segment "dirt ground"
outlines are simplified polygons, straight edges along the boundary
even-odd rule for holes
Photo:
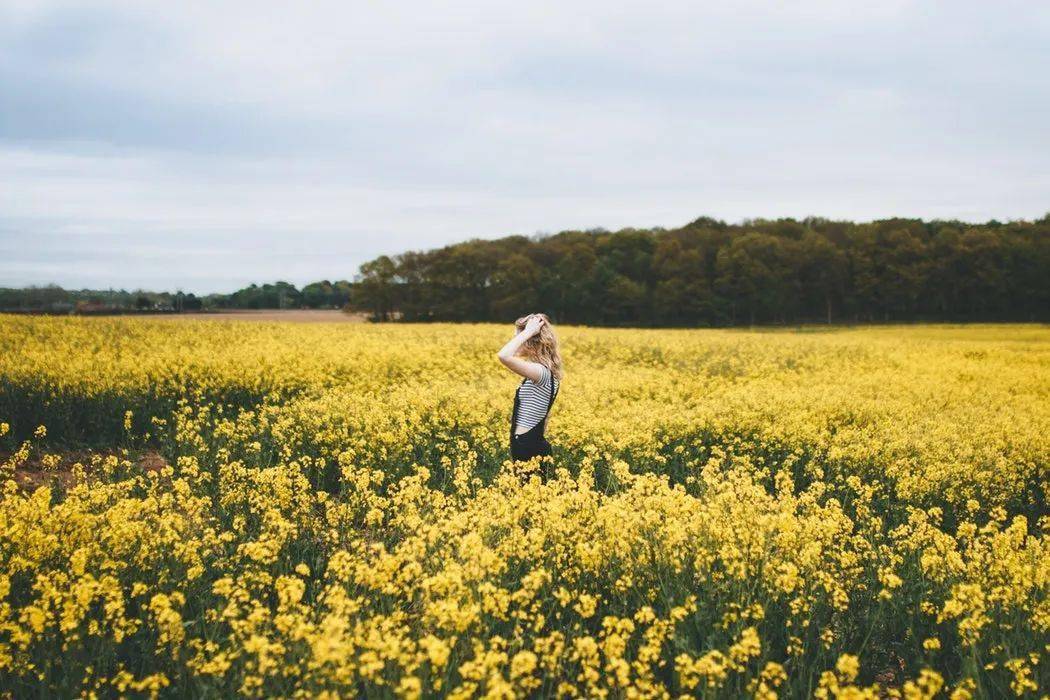
[[[148,318],[163,318],[173,320],[235,320],[305,322],[322,322],[361,323],[366,321],[366,314],[360,313],[347,313],[337,310],[296,309],[298,310],[226,310],[211,312],[192,312],[159,316],[152,316]]]
[[[73,465],[80,462],[89,481],[94,478],[94,469],[91,465],[93,455],[104,458],[110,456],[129,461],[144,472],[149,471],[157,472],[167,465],[166,460],[154,449],[132,451],[129,455],[117,450],[68,450],[50,454],[58,458],[55,464],[45,465],[40,454],[35,454],[13,471],[10,475],[24,492],[32,492],[38,487],[58,482],[64,487],[68,487],[74,483]],[[5,463],[13,456],[8,452],[0,452],[0,466]]]

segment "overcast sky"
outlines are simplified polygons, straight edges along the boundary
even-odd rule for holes
[[[660,1],[394,2],[33,2],[0,2],[0,286],[53,283],[71,286],[230,291],[251,282],[351,278],[361,263],[376,256],[467,239],[595,227],[677,226],[704,214],[727,219],[817,215],[864,220],[895,215],[972,220],[1038,218],[1050,209],[1050,2],[744,2]]]

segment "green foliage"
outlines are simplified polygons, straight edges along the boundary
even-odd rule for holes
[[[514,236],[495,240],[473,240],[430,251],[412,251],[394,257],[384,256],[362,266],[350,304],[379,320],[506,321],[528,311],[543,310],[560,322],[597,325],[733,325],[757,323],[1012,320],[1048,320],[1050,308],[1050,216],[1033,222],[971,224],[959,222],[891,219],[865,223],[820,219],[749,220],[733,225],[703,217],[677,230],[568,231],[545,237]]]
[[[66,313],[93,314],[198,311],[204,309],[286,309],[309,308],[342,308],[350,301],[353,284],[345,280],[334,282],[325,280],[306,285],[301,291],[288,282],[279,281],[273,284],[253,285],[229,294],[211,294],[201,298],[192,293],[113,290],[67,290],[55,285],[17,289],[0,287],[0,311],[14,311],[59,314]]]

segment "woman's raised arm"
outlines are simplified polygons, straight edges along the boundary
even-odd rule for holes
[[[523,344],[540,331],[544,322],[543,318],[537,315],[531,315],[526,323],[525,328],[504,345],[497,354],[499,361],[512,371],[535,382],[541,381],[543,374],[543,366],[538,363],[529,361],[516,356]]]

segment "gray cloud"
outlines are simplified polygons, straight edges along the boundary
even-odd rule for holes
[[[655,3],[348,3],[204,3],[12,2],[0,7],[0,285],[57,282],[65,285],[180,287],[194,291],[228,290],[250,281],[348,277],[371,256],[465,239],[577,227],[681,224],[703,213],[728,218],[820,215],[864,219],[893,215],[972,219],[1036,217],[1050,209],[1050,178],[1043,163],[1050,144],[1050,8],[1042,3],[823,2]]]

